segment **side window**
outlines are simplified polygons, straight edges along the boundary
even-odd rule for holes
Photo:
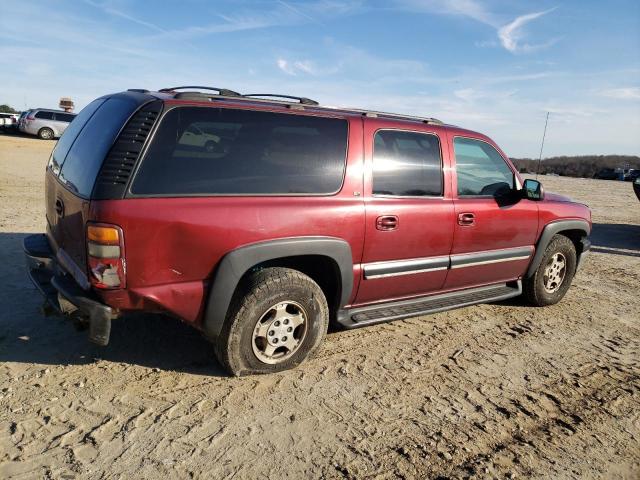
[[[392,130],[381,130],[375,133],[373,159],[373,195],[411,196],[441,196],[443,192],[443,181],[440,142],[436,135],[423,133]]]
[[[42,119],[51,120],[54,118],[54,114],[53,112],[43,111],[39,111],[35,116],[35,118]]]
[[[57,121],[70,122],[75,118],[75,115],[66,113],[55,113],[55,118]]]
[[[244,110],[192,107],[179,107],[168,111],[163,118],[133,181],[131,193],[143,195],[207,195],[224,194],[241,195],[332,194],[338,191],[342,184],[345,166],[348,126],[344,119]]]
[[[454,147],[456,162],[458,196],[494,196],[503,191],[514,188],[514,174],[500,154],[489,144],[483,141],[459,137],[455,137],[454,142]]]

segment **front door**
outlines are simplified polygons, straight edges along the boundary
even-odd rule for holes
[[[446,135],[438,128],[410,131],[393,128],[394,124],[375,119],[365,118],[365,138],[374,140],[365,145],[365,166],[369,175],[365,176],[366,235],[362,262],[363,274],[356,300],[357,304],[397,299],[427,294],[441,289],[446,278],[454,226],[453,203],[449,194],[449,182],[445,180],[442,149],[446,147]]]
[[[482,140],[458,136],[448,138],[455,158],[455,174],[453,178],[453,188],[456,193],[454,200],[456,224],[451,255],[451,268],[445,284],[446,290],[511,281],[522,276],[530,263],[538,230],[538,207],[536,202],[519,198],[515,191],[517,178],[514,171],[494,146]]]

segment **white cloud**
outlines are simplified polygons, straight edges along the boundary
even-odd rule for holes
[[[295,77],[296,73],[295,68],[292,66],[290,62],[282,58],[278,58],[276,63],[277,63],[278,68],[285,73],[289,75],[294,75]]]
[[[537,12],[519,16],[511,22],[499,28],[497,32],[500,40],[504,48],[513,53],[525,50],[531,50],[535,48],[539,48],[550,45],[551,43],[542,44],[537,46],[526,45],[518,45],[523,36],[522,27],[528,23],[556,9],[555,8],[544,11]]]
[[[156,31],[163,33],[167,33],[167,31],[155,24],[136,18],[121,11],[113,8],[106,4],[100,4],[95,2],[91,0],[82,0],[87,4],[99,9],[108,14],[122,18],[129,21]]]
[[[600,92],[600,95],[606,97],[615,99],[628,100],[640,100],[640,87],[626,87],[622,88],[607,89]]]
[[[503,24],[504,15],[499,15],[489,10],[483,1],[476,0],[395,0],[395,4],[402,8],[425,13],[436,14],[456,15],[470,18],[493,28],[496,32],[502,46],[507,50],[513,53],[530,52],[551,46],[556,43],[557,39],[534,45],[520,43],[524,36],[522,29],[526,24],[556,9],[554,8],[545,11],[531,13],[519,16],[507,24]],[[475,42],[476,46],[480,48],[498,46],[497,42],[489,40]]]
[[[302,60],[290,61],[286,59],[282,58],[277,58],[276,64],[280,70],[289,75],[295,76],[300,73],[311,75],[315,75],[318,73],[318,69],[312,61],[308,60]]]

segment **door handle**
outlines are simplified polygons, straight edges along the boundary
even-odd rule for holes
[[[393,215],[386,215],[377,217],[376,222],[376,227],[378,230],[385,231],[396,230],[398,227],[399,221],[397,216]]]
[[[466,212],[458,214],[458,224],[462,226],[471,226],[475,225],[475,213]]]
[[[55,204],[55,210],[58,216],[62,217],[64,214],[64,206],[63,202],[59,199],[56,199]]]

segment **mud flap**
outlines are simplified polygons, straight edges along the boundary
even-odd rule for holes
[[[109,342],[111,326],[111,318],[99,312],[93,312],[89,321],[89,333],[88,337],[91,342],[101,346],[106,346]]]

